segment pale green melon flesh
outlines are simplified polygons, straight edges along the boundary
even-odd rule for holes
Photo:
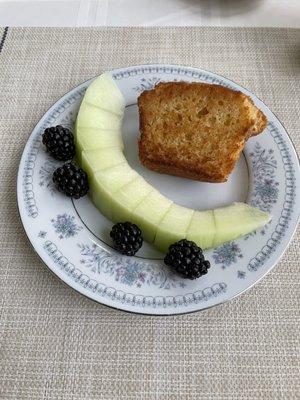
[[[116,84],[112,78],[108,73],[104,73],[92,82],[87,89],[84,97],[84,101],[91,104],[95,106],[119,115],[122,117],[124,112],[125,103],[124,98],[122,94]]]
[[[130,221],[132,212],[135,208],[150,192],[154,190],[152,186],[147,183],[142,177],[139,176],[127,185],[124,186],[115,193],[114,194],[111,199],[112,207],[112,217],[113,221],[117,222],[121,222]]]
[[[189,240],[194,241],[200,248],[204,249],[212,247],[216,231],[215,227],[214,216],[213,210],[209,210],[207,211],[195,211],[188,229],[186,237]]]
[[[141,230],[142,230],[143,238],[150,243],[154,242],[157,227],[164,216],[173,203],[173,202],[162,195],[156,190],[154,189],[151,193],[142,200],[132,212],[131,217],[131,221],[138,225]]]
[[[112,167],[119,164],[123,163],[127,161],[121,149],[117,147],[112,147],[110,148],[100,149],[85,151],[82,152],[82,166],[83,170],[87,173],[89,178],[92,178],[93,174],[101,170]]]
[[[105,130],[90,128],[79,128],[75,137],[76,153],[76,157],[80,166],[82,158],[81,154],[83,150],[94,150],[101,149],[109,147],[118,147],[123,150],[123,143],[121,134],[121,130]]]
[[[80,107],[77,118],[77,129],[82,127],[87,128],[110,129],[120,129],[122,122],[122,117],[110,112],[96,107],[83,101]]]
[[[120,129],[110,130],[106,130],[90,128],[81,128],[77,129],[77,133],[76,137],[75,142],[78,147],[79,151],[87,150],[91,150],[100,148],[111,147],[119,147],[123,150],[123,144],[122,137]]]
[[[249,233],[263,226],[270,221],[270,215],[267,213],[243,203],[233,203],[232,205],[214,210],[214,214],[216,227],[216,233],[212,247],[213,246],[217,246],[225,242],[232,240]]]
[[[97,190],[93,190],[93,189],[89,191],[89,195],[93,203],[101,213],[109,219],[111,220],[112,218],[112,214],[111,199],[112,193],[108,190],[102,186],[98,186]]]
[[[157,232],[155,237],[154,244],[159,250],[163,252],[167,252],[170,245],[177,241],[185,238],[193,215],[194,210],[187,208],[174,204],[172,204],[170,208],[166,214],[160,222],[157,228]]]
[[[107,218],[112,219],[112,198],[117,191],[122,187],[128,184],[136,178],[138,177],[137,172],[130,167],[127,162],[123,163],[115,166],[95,173],[90,181],[90,193],[92,200],[95,205]]]

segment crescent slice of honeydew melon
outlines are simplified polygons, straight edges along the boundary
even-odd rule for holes
[[[82,157],[81,155],[82,151],[85,151],[101,149],[112,147],[117,147],[123,150],[123,142],[120,129],[111,130],[107,130],[91,128],[76,128],[75,143],[77,151],[77,160],[80,166],[81,164]]]
[[[103,170],[99,170],[94,174],[90,180],[90,194],[93,201],[97,208],[107,217],[117,222],[124,222],[130,220],[131,212],[155,189],[150,185],[135,171],[129,166],[127,162]]]
[[[192,217],[194,213],[194,210],[184,207],[178,205],[173,203],[157,227],[157,231],[155,237],[154,244],[161,252],[166,252],[171,244],[182,239],[186,238],[187,233]]]
[[[81,104],[77,117],[75,125],[75,141],[77,152],[76,158],[80,166],[82,161],[82,151],[87,150],[94,150],[98,148],[103,148],[115,146],[123,149],[123,144],[121,130],[122,119],[124,114],[125,102],[124,97],[109,73],[105,73],[93,81],[87,89]]]
[[[124,113],[125,101],[123,96],[118,87],[114,81],[111,77],[109,73],[104,73],[94,80],[88,87],[84,96],[84,102],[95,106],[110,112],[118,115],[122,118]]]
[[[120,130],[125,104],[122,94],[109,74],[104,74],[94,81],[88,89],[81,105],[76,122],[76,146],[79,159],[89,178],[91,198],[98,209],[109,218],[116,222],[120,222],[128,220],[137,224],[141,229],[146,240],[153,243],[159,249],[165,253],[168,249],[169,245],[181,239],[186,238],[195,242],[204,249],[212,247],[237,238],[259,228],[267,223],[270,219],[270,215],[244,203],[235,203],[227,207],[205,211],[197,211],[177,205],[162,195],[150,185],[129,166],[122,151],[123,145]]]
[[[112,219],[112,199],[117,191],[128,184],[139,176],[137,172],[130,167],[127,162],[102,170],[100,170],[95,173],[89,178],[90,184],[90,195],[94,204],[107,218]]]
[[[115,222],[123,222],[132,220],[131,216],[133,211],[138,205],[141,202],[155,189],[149,184],[139,175],[126,186],[122,186],[114,195],[111,200],[112,204],[112,220]]]
[[[234,203],[229,206],[205,211],[196,211],[173,204],[159,224],[157,228],[154,244],[160,251],[166,252],[171,244],[181,239],[185,238],[194,242],[203,249],[214,247],[242,236],[255,230],[263,226],[270,221],[270,215],[244,203]]]
[[[157,227],[173,203],[172,201],[168,199],[164,196],[155,189],[147,195],[136,207],[131,214],[131,221],[138,225],[141,230],[143,234],[143,237],[147,242],[152,243],[154,242]]]
[[[198,245],[204,249],[208,248],[215,247],[221,244],[238,238],[256,230],[262,227],[271,220],[270,214],[262,211],[245,203],[236,202],[231,205],[204,212],[198,212],[194,214],[193,223],[190,226],[188,234],[188,238],[195,241]],[[212,213],[214,221],[214,225],[212,222],[211,217],[207,215]],[[205,213],[205,220],[201,222],[201,221]],[[204,229],[196,229],[196,225]]]
[[[269,221],[269,215],[243,203],[235,203],[227,207],[205,211],[197,211],[177,205],[162,195],[134,171],[126,161],[115,166],[100,170],[92,175],[90,190],[93,202],[104,215],[116,222],[129,220],[137,224],[143,232],[144,239],[156,246],[160,251],[166,252],[170,244],[178,240],[186,238],[195,242],[203,249],[209,248],[244,235],[262,226]]]
[[[120,129],[122,122],[122,117],[116,114],[106,110],[97,107],[88,103],[83,102],[80,107],[77,118],[77,126],[76,124],[77,129],[82,128],[111,129]]]
[[[108,148],[100,149],[84,151],[82,153],[82,166],[83,170],[87,173],[90,180],[93,178],[93,174],[98,171],[106,169],[122,163],[128,163],[122,151],[119,147],[112,147]]]
[[[251,206],[245,203],[239,203],[237,202],[225,207],[219,208],[213,210],[215,222],[215,236],[212,246],[217,246],[223,243],[237,238],[247,234],[263,226],[271,220],[271,216],[269,214]]]
[[[216,232],[214,213],[214,210],[209,210],[207,211],[195,211],[191,220],[189,227],[187,231],[186,238],[195,242],[203,249],[209,248],[213,246]]]

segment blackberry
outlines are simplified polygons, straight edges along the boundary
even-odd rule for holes
[[[201,248],[197,246],[194,242],[183,239],[169,246],[169,250],[164,259],[165,264],[172,267],[174,269],[183,277],[189,279],[195,279],[207,273],[207,271],[210,267],[210,262],[205,259]]]
[[[72,159],[75,155],[75,149],[74,136],[70,130],[60,125],[57,126],[44,129],[45,130],[42,137],[42,141],[46,148],[47,152],[53,156],[56,159],[60,161],[64,161]]]
[[[59,191],[65,193],[68,197],[72,197],[77,199],[87,194],[89,188],[88,181],[87,173],[72,162],[69,162],[58,168],[54,171],[53,176],[53,181]]]
[[[132,256],[141,248],[143,241],[141,231],[138,226],[130,222],[126,222],[122,223],[118,223],[113,226],[110,235],[114,243],[114,247],[120,252],[125,255]]]

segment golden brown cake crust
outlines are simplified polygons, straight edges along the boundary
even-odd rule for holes
[[[246,140],[251,136],[259,134],[265,128],[267,121],[263,113],[256,107],[251,99],[242,93],[221,86],[202,83],[170,82],[168,83],[160,83],[153,89],[142,93],[138,99],[141,136],[139,142],[139,152],[140,160],[146,167],[155,171],[207,182],[222,182],[226,181],[236,162],[244,146]]]
[[[204,182],[209,182],[216,183],[225,182],[226,180],[223,176],[219,175],[211,176],[213,175],[208,175],[204,172],[195,171],[189,170],[184,170],[175,166],[160,163],[156,163],[148,160],[144,160],[143,165],[147,167],[147,168],[156,172],[172,175]]]

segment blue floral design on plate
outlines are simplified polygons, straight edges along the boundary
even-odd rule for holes
[[[240,279],[245,279],[246,277],[246,272],[242,271],[238,270],[240,271],[237,271],[237,277]]]
[[[237,243],[233,242],[228,242],[214,249],[213,254],[213,258],[216,264],[222,264],[222,268],[224,269],[229,266],[238,261],[238,259],[243,257],[241,250]]]
[[[150,90],[154,88],[156,84],[160,82],[161,80],[160,78],[156,77],[152,77],[148,78],[142,78],[139,85],[134,87],[133,89],[134,91],[139,93],[144,91],[145,90]]]
[[[277,162],[275,158],[273,149],[263,149],[259,143],[256,143],[253,150],[250,154],[253,170],[254,180],[253,199],[251,200],[251,204],[256,207],[264,211],[270,212],[272,207],[276,202],[278,198],[279,192],[278,185],[279,187],[279,182],[275,178],[276,176]]]
[[[48,158],[46,162],[42,165],[39,171],[39,186],[41,187],[45,187],[50,191],[51,195],[55,195],[56,189],[52,179],[53,173],[53,172],[62,164],[57,161],[50,158]]]
[[[273,205],[277,202],[279,194],[279,183],[276,179],[277,162],[274,156],[274,149],[263,149],[261,145],[257,142],[255,145],[253,150],[250,154],[251,161],[253,169],[253,189],[252,198],[250,202],[251,205],[260,209],[263,211],[270,212]],[[265,235],[268,228],[268,224],[258,231],[261,235]],[[252,236],[257,235],[257,230],[245,236],[245,240]]]
[[[61,118],[60,124],[66,128],[71,129],[69,130],[73,131],[75,123],[76,117],[72,111],[65,115],[65,116],[62,120]]]
[[[141,78],[140,83],[140,84],[134,87],[133,88],[134,91],[138,93],[140,93],[144,91],[145,90],[149,90],[153,89],[156,85],[157,84],[163,81],[159,78],[154,76],[155,77],[145,78]],[[176,79],[172,79],[173,82],[178,80]]]
[[[39,230],[38,237],[44,239],[46,237],[47,233],[46,231],[41,230],[40,232]]]
[[[107,274],[115,278],[114,280],[130,286],[140,287],[144,285],[153,285],[164,289],[168,289],[178,287],[185,287],[186,285],[182,279],[172,273],[165,267],[159,264],[152,263],[145,260],[141,262],[132,257],[123,257],[112,254],[94,244],[90,245],[84,244],[78,244],[81,256],[83,256],[80,261],[83,264],[96,274]]]
[[[73,237],[78,234],[79,231],[83,229],[82,227],[77,225],[75,221],[75,217],[67,214],[68,213],[63,213],[65,214],[57,215],[56,219],[51,219],[51,222],[54,228],[55,228],[55,232],[58,234],[60,239]]]

